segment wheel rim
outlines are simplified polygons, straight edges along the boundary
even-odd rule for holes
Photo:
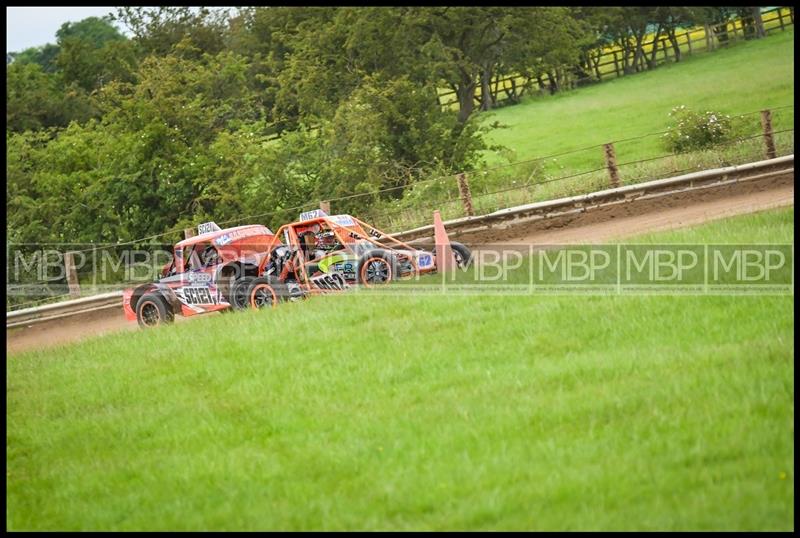
[[[160,320],[160,313],[156,304],[150,301],[146,301],[148,302],[143,303],[140,310],[143,323],[148,326],[155,326],[159,324]]]
[[[370,258],[365,263],[361,271],[362,280],[366,286],[377,284],[387,283],[392,277],[392,271],[388,262],[382,258]]]
[[[463,262],[465,262],[464,258],[461,253],[457,250],[456,249],[452,249],[456,263],[458,267],[462,267],[466,264]]]
[[[274,307],[276,304],[276,297],[272,288],[266,284],[262,284],[255,287],[251,295],[251,306],[258,309],[268,306]]]

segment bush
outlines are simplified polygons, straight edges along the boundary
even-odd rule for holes
[[[703,113],[694,112],[682,105],[672,109],[669,115],[673,120],[674,124],[670,126],[664,136],[666,148],[673,153],[684,153],[689,151],[706,149],[725,141],[732,139],[734,135],[734,129],[730,116],[718,112],[710,111]]]

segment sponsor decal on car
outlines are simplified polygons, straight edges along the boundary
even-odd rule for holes
[[[212,281],[212,277],[210,274],[199,272],[191,272],[187,274],[188,280],[193,283],[201,283],[208,282]]]
[[[325,273],[331,272],[331,269],[338,272],[352,272],[355,276],[355,271],[354,267],[356,259],[355,257],[344,253],[336,253],[322,258],[318,265],[319,270]]]
[[[240,230],[236,230],[222,235],[215,239],[213,242],[219,246],[223,246],[240,239],[253,236],[271,234],[268,228],[262,227],[257,227]]]
[[[427,253],[422,252],[418,254],[417,260],[417,264],[420,269],[431,267],[433,264],[433,259],[431,255]]]
[[[355,222],[352,216],[344,214],[345,215],[335,215],[330,218],[333,222],[341,226],[354,226]]]

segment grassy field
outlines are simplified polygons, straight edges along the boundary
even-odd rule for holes
[[[485,153],[489,169],[472,172],[469,179],[476,213],[481,214],[516,205],[599,190],[610,186],[601,144],[613,141],[622,184],[631,184],[693,171],[750,162],[765,158],[759,110],[773,108],[773,127],[776,132],[794,127],[794,99],[794,32],[792,28],[760,40],[735,43],[727,49],[685,58],[681,63],[662,66],[658,69],[551,96],[530,97],[518,105],[501,108],[483,115],[486,124],[496,122],[506,127],[492,130],[487,136],[487,142],[507,147],[508,151]],[[465,216],[455,177],[445,177],[418,185],[404,193],[404,199],[387,204],[376,202],[371,212],[364,212],[361,217],[384,229],[398,231],[429,224],[433,209],[440,209],[445,220]],[[628,141],[619,141],[665,130],[670,124],[669,112],[680,104],[696,111],[712,110],[731,115],[757,112],[736,120],[736,135],[755,137],[705,151],[671,156],[659,134]],[[778,156],[794,152],[794,132],[790,131],[775,134]],[[533,162],[526,161],[552,155],[557,156]],[[564,155],[559,154],[582,148],[586,150]],[[654,158],[648,162],[629,164],[635,161]]]
[[[740,297],[372,296],[351,294],[286,305],[276,310],[209,317],[161,329],[106,336],[54,350],[14,355],[7,359],[7,529],[57,529],[225,529],[453,529],[790,530],[794,528],[793,297]],[[714,222],[697,228],[641,237],[642,242],[793,242],[793,210],[780,210]]]
[[[683,55],[688,55],[708,52],[705,29],[702,25],[690,28],[691,37],[687,37],[686,28],[680,28],[676,36],[678,45]],[[763,23],[768,36],[782,30],[778,15],[778,10],[783,14],[784,24],[791,28],[790,19],[790,9],[785,7],[779,9],[773,9],[763,14]],[[603,48],[603,56],[600,60],[600,71],[605,79],[617,75],[612,55],[615,51],[621,64],[622,51],[618,45],[611,45]],[[727,27],[732,40],[728,46],[738,40],[742,39],[743,27],[741,18],[728,23]],[[658,64],[674,62],[674,55],[671,45],[666,44],[668,58],[663,57],[665,37],[660,35],[661,44],[656,59]],[[443,103],[450,103],[449,110],[458,111],[458,103],[452,90],[442,87],[439,92]],[[647,56],[652,52],[654,33],[647,33],[643,41],[643,50]],[[511,83],[509,79],[504,79],[496,86],[501,89],[500,99],[504,98],[502,90],[511,88]],[[525,84],[526,77],[515,77],[517,88]],[[481,88],[477,87],[476,92],[478,98],[481,94]],[[538,82],[534,82],[534,88],[538,90]],[[692,42],[691,49],[688,43],[689,38]]]
[[[687,58],[678,64],[665,65],[656,70],[617,79],[574,91],[543,97],[532,97],[520,104],[495,110],[487,119],[509,127],[493,131],[489,140],[513,149],[516,160],[524,160],[664,130],[669,124],[668,114],[673,107],[683,104],[697,111],[715,110],[732,115],[792,104],[794,100],[794,31],[790,29],[761,40],[737,43],[728,49]],[[658,155],[664,152],[658,136],[625,143],[616,148],[620,162]],[[773,122],[776,130],[793,127],[793,108],[776,113]],[[578,168],[598,161],[595,155],[579,155],[571,157]],[[753,132],[760,132],[760,117],[756,114],[749,119]],[[574,163],[565,156],[561,164]]]

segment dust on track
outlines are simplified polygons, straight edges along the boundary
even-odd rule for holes
[[[794,173],[789,173],[763,181],[742,182],[699,191],[678,193],[654,199],[638,200],[597,208],[585,212],[536,221],[511,228],[496,228],[458,237],[458,240],[474,247],[490,244],[499,246],[589,243],[596,243],[644,233],[681,228],[731,216],[774,208],[794,205]],[[119,309],[111,308],[83,315],[64,318],[7,330],[7,354],[61,345],[112,332],[138,330],[138,324],[124,319],[121,303]],[[185,322],[193,320],[176,315],[176,321]]]

